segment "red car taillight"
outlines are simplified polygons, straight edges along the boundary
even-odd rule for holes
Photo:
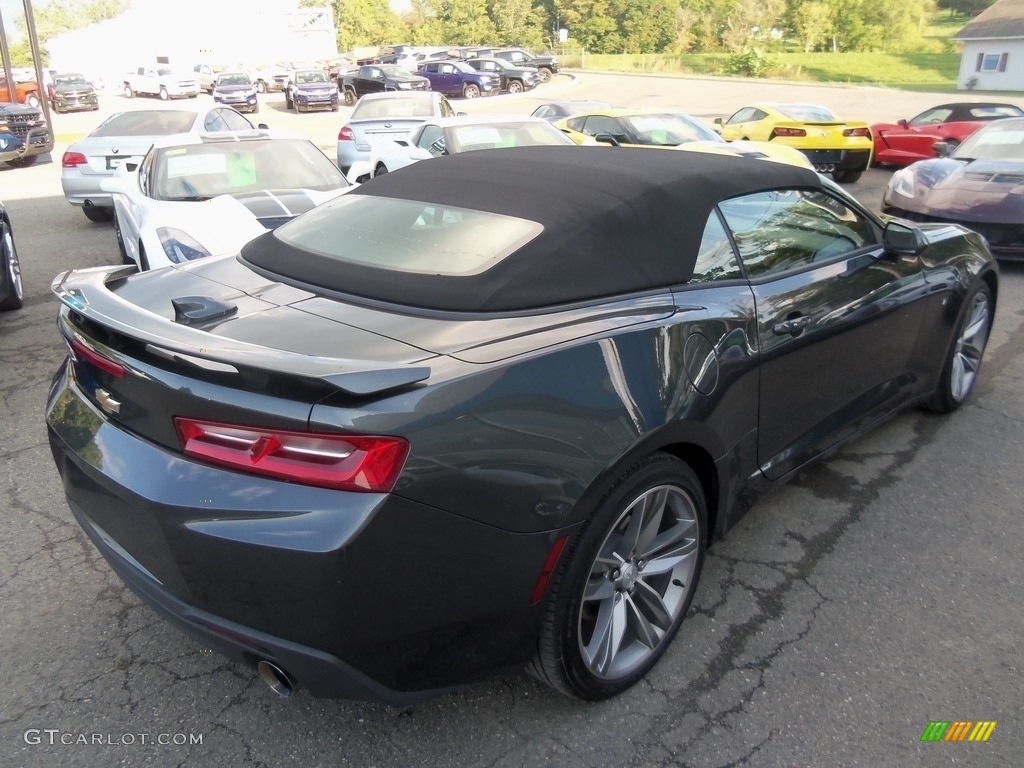
[[[869,129],[865,127],[860,128],[856,128],[846,129],[842,132],[845,137],[869,137]]]
[[[76,339],[69,342],[69,346],[73,357],[77,360],[88,363],[96,368],[105,372],[117,378],[124,378],[125,374],[125,370],[123,366],[105,357]]]
[[[62,167],[68,168],[71,167],[75,167],[87,163],[87,159],[84,154],[76,152],[64,152],[62,159]]]
[[[776,127],[773,132],[774,136],[787,137],[804,137],[807,135],[806,130],[799,128]]]
[[[409,450],[408,441],[392,436],[357,436],[248,427],[176,417],[174,421],[184,453],[188,456],[230,468],[292,482],[340,490],[364,492],[389,492],[400,474]]]
[[[351,129],[348,125],[344,125],[341,129],[338,136],[338,141],[354,141],[355,139],[354,135]]]

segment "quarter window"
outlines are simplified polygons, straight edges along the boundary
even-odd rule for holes
[[[751,278],[780,273],[838,259],[877,242],[875,232],[870,222],[838,198],[819,190],[775,190],[748,195],[720,203],[720,209],[738,247],[742,263]]]
[[[743,278],[742,271],[726,231],[717,212],[712,211],[704,230],[691,281],[700,283]]]

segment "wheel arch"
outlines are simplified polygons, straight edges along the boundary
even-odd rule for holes
[[[728,516],[722,509],[724,501],[722,489],[724,478],[720,477],[720,469],[714,457],[723,455],[725,451],[717,448],[718,440],[705,424],[673,423],[653,433],[635,444],[598,474],[577,501],[575,512],[565,524],[572,524],[589,521],[593,509],[611,489],[619,478],[632,466],[653,454],[664,453],[679,459],[689,465],[699,479],[705,498],[707,518],[706,544],[710,544],[718,534],[720,521],[724,521]]]

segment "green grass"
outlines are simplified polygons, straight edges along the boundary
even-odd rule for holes
[[[960,58],[958,53],[916,53],[894,54],[860,52],[846,53],[801,53],[770,53],[771,64],[763,74],[766,78],[810,82],[861,84],[872,84],[911,90],[955,90]],[[588,54],[584,56],[565,56],[565,66],[594,70],[675,74],[726,75],[730,56],[726,54],[688,54],[678,55],[656,54],[630,54],[616,55]]]

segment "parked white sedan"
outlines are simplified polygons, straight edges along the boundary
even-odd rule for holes
[[[115,212],[115,232],[122,258],[144,270],[184,263],[203,257],[234,252],[254,238],[352,188],[331,160],[304,137],[263,131],[171,137],[156,142],[138,166],[125,166],[112,178],[103,182],[103,188],[112,194]]]
[[[397,170],[420,160],[481,149],[549,145],[570,145],[575,142],[547,121],[537,118],[518,116],[463,116],[434,118],[411,130],[407,136],[387,142],[374,143],[368,163],[357,162],[348,173],[350,179],[366,176],[372,177]]]
[[[157,139],[171,135],[254,130],[249,120],[230,107],[217,105],[201,111],[159,108],[122,112],[111,115],[86,137],[71,144],[62,156],[61,183],[67,202],[82,209],[88,220],[96,222],[110,221],[113,212],[110,194],[101,189],[101,182],[113,176],[120,165],[138,163]]]

